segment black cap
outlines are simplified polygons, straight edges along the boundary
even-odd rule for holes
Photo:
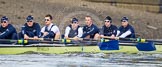
[[[111,22],[112,22],[112,20],[110,16],[107,16],[105,19],[106,22],[107,20]]]
[[[1,18],[1,22],[6,21],[8,21],[8,17],[4,16]]]
[[[29,15],[26,19],[26,21],[30,21],[34,19],[32,15]]]
[[[128,17],[122,17],[121,22],[124,21],[128,21]]]
[[[78,19],[76,18],[72,18],[71,22],[74,23],[78,22]]]

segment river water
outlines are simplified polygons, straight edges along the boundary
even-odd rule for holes
[[[98,53],[94,54],[84,53],[75,53],[71,54],[38,54],[29,54],[11,55],[0,55],[0,67],[162,67],[162,54],[149,54],[141,53],[133,54],[115,53],[110,54]]]

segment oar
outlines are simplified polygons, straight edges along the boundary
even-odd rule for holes
[[[53,43],[58,44],[66,44],[64,43],[73,44],[79,44],[83,46],[85,45],[83,44],[92,44],[96,45],[98,42],[98,40],[94,41],[90,41],[84,40],[80,41],[72,40],[64,39],[53,41],[48,41],[34,40],[14,40],[4,39],[0,39],[0,42],[7,42],[20,44],[24,44],[37,43],[42,43],[55,44]],[[119,44],[119,40],[112,40],[105,42],[101,42],[99,46],[101,50],[118,50],[119,49],[119,45],[117,44]],[[141,43],[137,42],[137,45],[136,46],[139,51],[151,51],[156,50],[156,49],[153,42]]]
[[[40,40],[44,41],[42,40],[49,41],[58,41],[53,39],[54,38],[36,38],[38,39],[32,38],[28,38],[28,40]]]
[[[0,43],[3,44],[11,44],[15,43],[16,45],[17,41],[17,40],[4,39],[0,39]]]
[[[160,43],[158,42],[162,43],[162,41],[152,40],[147,39],[135,38],[123,38],[115,37],[114,39],[120,40],[123,41],[130,41],[137,42],[136,47],[139,51],[152,51],[156,50],[156,48],[154,44],[156,42]],[[104,36],[106,37],[103,38],[107,38],[110,39],[111,37]]]
[[[150,41],[155,42],[162,43],[162,40],[149,39],[137,38],[126,38],[114,37],[105,36],[101,38],[110,39],[123,40],[128,41],[141,42],[146,42]]]
[[[99,43],[99,46],[100,50],[119,50],[119,41],[117,40],[109,40],[111,41],[103,42]]]
[[[1,44],[2,43],[6,42],[4,43],[11,43],[20,44],[24,44],[37,43],[62,43],[60,42],[61,40],[48,41],[36,40],[25,40],[21,39],[17,40],[5,39],[0,39]]]
[[[114,40],[114,38],[113,39],[110,37],[104,39],[102,38],[102,39],[94,40],[94,39],[85,39],[85,38],[81,38],[77,40],[74,40],[74,41],[78,41],[79,40],[79,41],[81,41],[82,43],[87,43],[87,44],[98,44],[99,42],[107,42],[107,41],[111,41]],[[123,44],[123,43],[129,44],[130,43],[130,44],[137,44],[137,43],[140,43],[140,42],[137,41],[136,38],[124,38],[125,39],[121,38],[120,39],[118,37],[119,43],[122,43]],[[73,38],[69,38],[69,39],[63,39],[62,43],[63,42],[66,41],[65,43],[71,42],[73,40]],[[161,41],[154,40],[154,43],[155,45],[162,45],[162,42]],[[153,41],[153,40],[149,39],[147,41]],[[141,41],[141,43],[144,43],[144,41],[143,42]],[[134,45],[132,45],[133,47]],[[131,45],[128,45],[131,46]],[[139,41],[140,41],[140,40]],[[145,42],[146,43],[146,42]]]
[[[17,40],[5,39],[0,39],[0,42],[3,44],[14,44],[12,43],[17,44],[27,44],[28,42],[28,40],[23,40],[19,39],[21,40]]]
[[[119,40],[111,40],[107,42],[102,42],[104,43],[101,42],[100,46],[99,46],[101,50],[119,50],[119,44],[118,46],[120,39],[122,40],[120,41],[125,41],[123,39],[130,41],[137,42],[137,45],[136,46],[139,51],[152,51],[156,50],[154,43],[152,42],[153,41],[149,42],[150,40],[138,40],[135,38],[130,39],[130,38],[119,38]],[[65,45],[65,43],[70,44],[82,44],[83,47],[83,44],[91,43],[96,44],[101,41],[95,40],[87,40],[81,39],[83,40],[76,40],[78,41],[74,40],[66,39],[63,39],[59,40],[59,42],[57,40],[57,43],[64,43]],[[40,43],[55,43],[52,41],[37,41]],[[149,41],[147,42],[145,41]]]
[[[83,39],[78,39],[78,40],[71,38],[73,39],[69,38],[67,39],[61,39],[61,42],[67,45],[70,44],[82,44],[91,45],[95,45],[99,42],[97,40],[85,39],[87,40]]]
[[[0,39],[1,44],[2,43],[5,42],[9,43],[22,44],[28,44],[41,43],[55,44],[77,44],[84,43],[82,44],[92,43],[89,41],[79,41],[66,39],[55,40],[51,41],[41,40],[24,40],[22,39],[18,40],[4,39]],[[94,42],[93,41],[93,43],[94,43]],[[95,44],[96,44],[96,43],[95,42]]]
[[[83,41],[97,41],[99,40],[95,40],[91,38],[66,38],[69,40],[73,40],[78,41],[76,40]]]
[[[28,44],[33,43],[42,43],[55,44],[62,44],[62,42],[58,41],[47,41],[35,40],[27,40],[27,43],[30,43]]]

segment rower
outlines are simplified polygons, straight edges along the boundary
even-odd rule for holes
[[[122,25],[120,26],[117,32],[117,36],[121,38],[135,38],[135,33],[134,29],[128,22],[128,17],[123,17],[121,20]]]
[[[72,18],[71,23],[71,24],[66,27],[65,32],[65,39],[72,38],[76,40],[82,36],[83,32],[82,26],[81,28],[79,25],[79,23],[77,18]]]
[[[110,16],[107,16],[104,21],[104,25],[102,27],[100,31],[100,34],[101,38],[105,38],[103,37],[108,36],[112,38],[116,37],[117,31],[118,28],[114,25],[112,24],[112,20]]]
[[[60,31],[58,27],[52,23],[53,18],[52,17],[50,14],[48,14],[45,16],[44,23],[45,21],[45,25],[41,30],[41,37],[46,38],[52,38],[56,40],[60,38]]]
[[[27,39],[32,38],[36,40],[40,37],[40,25],[38,23],[34,22],[34,17],[31,15],[29,15],[28,17],[27,15],[26,22],[24,25],[25,26],[22,26],[21,32],[19,34],[19,39]]]
[[[83,34],[81,38],[85,38],[90,39],[90,38],[95,39],[97,40],[99,37],[99,30],[97,26],[93,24],[93,20],[92,20],[91,16],[86,16],[85,19],[86,24],[83,28]]]
[[[8,17],[4,16],[1,18],[0,34],[0,39],[17,39],[17,34],[16,30],[13,26],[13,25],[9,23],[9,21]]]

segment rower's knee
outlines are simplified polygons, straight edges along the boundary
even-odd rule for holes
[[[97,40],[101,37],[100,36],[97,32],[97,34],[95,34],[94,39]]]

